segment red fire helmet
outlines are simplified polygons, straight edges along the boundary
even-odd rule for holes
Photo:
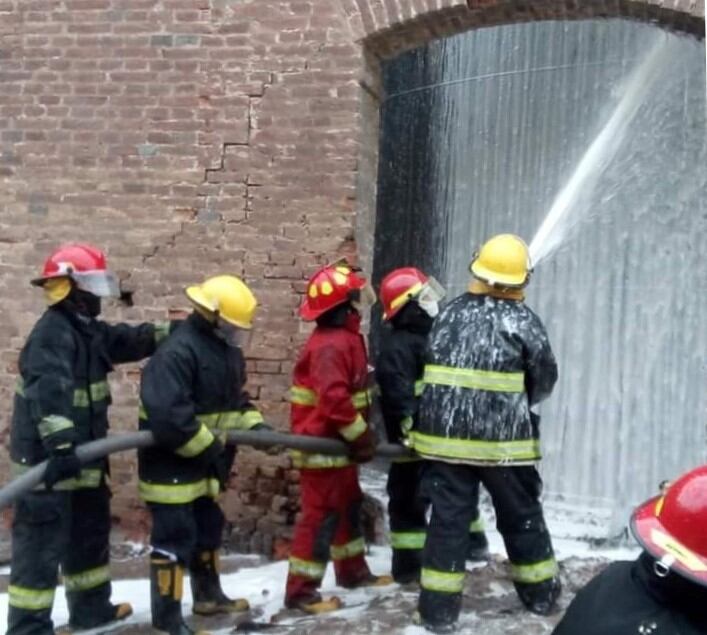
[[[383,320],[389,320],[401,310],[408,302],[419,294],[428,280],[427,276],[418,269],[413,267],[404,267],[393,270],[385,276],[381,283],[380,292],[380,300],[383,306]]]
[[[299,310],[299,314],[304,320],[312,321],[331,309],[350,300],[351,292],[363,289],[367,283],[366,279],[359,276],[351,266],[344,262],[323,266],[309,280],[304,300]]]
[[[31,281],[34,286],[44,286],[47,281],[58,278],[71,278],[79,288],[101,297],[115,296],[119,295],[119,284],[114,275],[108,270],[104,253],[95,246],[84,243],[77,243],[62,246],[55,250],[46,260],[40,277]]]
[[[631,529],[634,535],[643,548],[657,559],[665,567],[703,586],[707,586],[707,465],[692,470],[668,485],[663,495],[651,499],[635,510],[631,520]]]

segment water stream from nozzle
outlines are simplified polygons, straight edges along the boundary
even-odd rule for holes
[[[670,39],[663,34],[658,34],[646,57],[638,65],[625,82],[621,99],[598,134],[583,155],[568,182],[556,197],[547,215],[533,238],[529,247],[531,260],[534,267],[558,248],[566,238],[568,233],[589,211],[589,196],[602,173],[611,162],[621,145],[629,125],[656,81],[668,69],[671,59],[670,50]]]

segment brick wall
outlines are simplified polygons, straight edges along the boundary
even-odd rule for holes
[[[379,0],[0,0],[0,347],[0,429],[7,431],[18,350],[42,307],[41,296],[27,284],[48,252],[60,242],[77,239],[95,242],[107,249],[111,264],[136,291],[134,309],[107,307],[106,319],[161,319],[186,310],[182,286],[223,270],[245,277],[262,303],[249,360],[251,390],[269,421],[286,428],[287,405],[284,399],[295,354],[307,333],[295,317],[299,296],[313,267],[340,254],[354,254],[370,267],[373,239],[377,137],[378,60],[435,38],[479,26],[512,21],[597,15],[624,15],[703,35],[703,4],[692,0],[601,1]],[[286,459],[243,450],[226,503],[229,518],[237,524],[236,545],[268,553],[288,531],[296,512],[296,477]],[[114,509],[117,524],[137,537],[147,527],[144,512],[135,498],[136,482],[134,458],[126,455],[113,459]],[[138,365],[114,374],[113,430],[135,429]],[[0,476],[7,478],[7,460],[3,453]]]

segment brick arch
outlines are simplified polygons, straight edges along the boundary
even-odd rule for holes
[[[666,28],[691,34],[702,39],[705,33],[704,4],[696,0],[339,0],[355,39],[363,43],[368,52],[379,58],[386,59],[440,37],[445,37],[477,27],[551,19],[579,19],[603,17],[623,17],[639,21],[656,23]]]

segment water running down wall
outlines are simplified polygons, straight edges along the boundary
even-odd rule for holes
[[[473,249],[494,232],[513,231],[530,241],[557,196],[621,100],[627,79],[659,38],[669,38],[667,69],[650,89],[628,125],[623,143],[591,187],[574,202],[582,222],[575,223],[559,249],[539,266],[528,290],[528,302],[546,322],[560,365],[561,377],[554,395],[542,408],[543,474],[550,500],[610,509],[621,522],[633,504],[655,492],[657,483],[705,460],[707,435],[706,347],[707,277],[703,246],[707,238],[707,146],[704,43],[642,24],[620,20],[532,23],[479,30],[439,41],[390,61],[385,70],[374,279],[379,280],[391,267],[412,264],[425,268],[445,283],[451,297],[463,292],[468,282],[467,266]]]

